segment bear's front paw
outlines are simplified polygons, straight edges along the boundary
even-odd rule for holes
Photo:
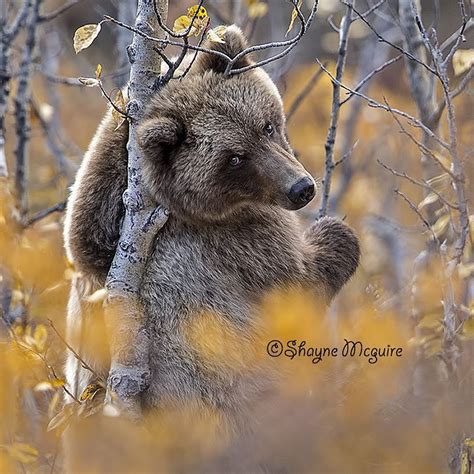
[[[360,249],[358,240],[352,229],[339,219],[329,217],[325,217],[316,221],[305,233],[305,239],[309,246],[307,266],[310,278],[312,278],[314,283],[318,285],[325,284],[331,296],[335,295],[354,273],[358,266],[360,255]]]

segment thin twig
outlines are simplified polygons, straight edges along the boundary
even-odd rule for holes
[[[418,209],[416,205],[402,192],[395,188],[394,192],[405,200],[405,201],[413,211],[420,219],[424,225],[431,233],[433,237],[434,241],[438,242],[439,243],[435,233],[434,232],[431,225],[430,224],[424,217]]]
[[[114,102],[103,86],[103,85],[102,81],[98,80],[98,85],[102,93],[113,108],[121,115],[126,118],[129,118],[128,114],[123,110],[118,107]]]
[[[399,55],[387,61],[372,71],[359,82],[353,89],[356,92],[360,90],[365,84],[377,74],[383,70],[401,59],[404,55]],[[340,102],[341,107],[355,95],[349,93],[347,98]]]
[[[66,201],[63,201],[52,206],[48,208],[42,210],[30,217],[24,222],[24,226],[26,227],[30,226],[35,223],[56,212],[64,212],[66,205]]]
[[[290,106],[286,115],[287,119],[287,122],[289,122],[300,106],[305,98],[309,95],[320,78],[323,72],[319,67],[312,75],[305,86],[301,91],[296,97]]]
[[[15,336],[15,342],[20,349],[26,350],[32,353],[41,359],[47,369],[51,374],[54,380],[60,380],[54,368],[47,360],[44,354],[34,349],[30,346],[25,344],[17,338]],[[65,393],[72,398],[75,402],[80,403],[80,401],[69,391],[65,385],[61,387]],[[13,331],[12,332],[14,335]]]
[[[354,150],[357,146],[359,142],[358,139],[347,152],[338,160],[334,162],[334,168],[341,165],[342,164],[351,156]]]
[[[384,168],[390,172],[394,175],[405,179],[418,186],[426,189],[430,192],[436,195],[440,200],[444,204],[454,210],[459,210],[458,206],[449,202],[444,196],[435,189],[427,182],[423,180],[418,180],[410,176],[404,172],[400,172],[394,169],[377,158],[377,162]]]
[[[74,356],[81,364],[84,369],[88,370],[96,376],[100,381],[105,382],[103,378],[91,367],[84,360],[74,349],[65,339],[56,328],[52,320],[48,319],[49,324],[57,336],[61,341],[71,352]]]
[[[43,14],[39,16],[38,20],[40,23],[50,21],[56,18],[67,11],[68,10],[79,3],[84,0],[70,0],[70,1],[53,11],[49,13]]]
[[[465,74],[456,88],[450,92],[449,96],[451,100],[455,98],[462,93],[474,77],[474,68],[472,65],[468,72]],[[445,98],[443,98],[436,107],[436,109],[430,118],[430,122],[437,124],[440,120],[443,112],[445,108],[446,104]]]
[[[362,18],[365,18],[375,11],[376,10],[382,5],[384,4],[386,0],[381,0],[366,10],[365,12],[360,14],[361,19]],[[357,17],[355,17],[351,19],[353,20],[353,21],[357,19]]]
[[[366,24],[377,37],[380,41],[389,45],[410,59],[416,62],[425,68],[433,74],[436,75],[436,71],[428,65],[414,56],[410,53],[404,49],[397,45],[391,42],[378,33],[372,25],[355,9],[353,9],[354,13]],[[347,6],[350,4],[348,0],[341,0],[343,4]]]
[[[157,21],[159,25],[166,33],[172,37],[177,38],[186,38],[190,35],[191,29],[196,26],[194,24],[197,18],[203,4],[205,0],[200,0],[187,28],[183,32],[179,33],[174,32],[174,31],[166,26],[162,19],[157,6],[157,1],[153,0],[153,6]]]
[[[343,84],[334,77],[324,66],[319,59],[316,59],[321,68],[326,72],[333,82],[338,83],[340,87],[353,94],[363,99],[368,102],[369,106],[375,108],[379,108],[387,111],[391,111],[396,114],[407,119],[410,124],[415,127],[420,128],[427,133],[430,137],[434,139],[445,149],[449,150],[449,144],[444,141],[436,135],[426,126],[419,120],[407,113],[395,108],[386,106],[363,94],[359,92],[354,90]]]
[[[327,214],[327,209],[331,185],[332,173],[335,166],[333,157],[339,117],[340,105],[340,87],[345,65],[350,27],[352,22],[353,0],[349,0],[345,14],[341,22],[339,38],[339,47],[338,56],[336,64],[336,74],[335,79],[338,81],[333,83],[332,108],[331,113],[330,124],[328,130],[325,146],[325,168],[324,177],[322,183],[322,196],[320,208],[318,213],[319,219]]]
[[[465,187],[465,182],[464,167],[458,153],[457,142],[457,138],[456,119],[449,88],[449,80],[445,63],[436,41],[436,35],[434,45],[427,39],[427,35],[421,18],[412,2],[412,9],[415,20],[426,46],[429,50],[432,56],[442,88],[447,112],[447,118],[449,133],[449,149],[452,161],[452,169],[453,183],[457,198],[457,202],[459,209],[459,216],[461,228],[456,245],[455,262],[460,264],[469,232],[469,217]],[[465,16],[463,13],[463,18],[464,24],[466,23]],[[462,5],[460,10],[465,13]]]
[[[289,40],[262,44],[249,47],[245,49],[233,58],[222,52],[200,46],[190,45],[185,45],[182,43],[165,38],[158,38],[151,36],[140,29],[126,24],[108,15],[104,15],[104,19],[125,28],[150,41],[156,42],[162,46],[172,45],[181,48],[187,48],[187,49],[217,56],[226,61],[227,65],[225,72],[226,75],[233,75],[242,73],[265,65],[282,58],[288,54],[294,48],[310,26],[316,14],[318,4],[318,0],[315,0],[309,15],[306,21],[301,13],[297,5],[297,0],[290,0],[297,12],[297,15],[301,22],[301,26],[300,30],[296,36]],[[281,48],[286,46],[285,50],[268,58],[240,68],[232,69],[234,65],[245,56],[252,53],[266,50],[272,48]]]
[[[394,120],[395,120],[403,134],[410,138],[410,140],[417,145],[424,155],[430,158],[446,173],[450,176],[454,178],[452,171],[447,167],[444,164],[436,155],[434,152],[421,142],[405,129],[403,125],[394,112],[393,107],[392,109],[386,100],[387,110],[390,112]]]

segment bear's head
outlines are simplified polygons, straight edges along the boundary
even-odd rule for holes
[[[176,216],[196,220],[222,220],[246,206],[278,206],[292,210],[300,209],[315,196],[315,184],[311,176],[296,159],[288,143],[282,101],[277,88],[266,73],[258,67],[233,75],[224,75],[227,62],[221,55],[200,52],[184,79],[174,78],[153,97],[138,131],[138,139],[144,154],[144,179],[154,198],[165,206]],[[233,58],[247,46],[241,31],[235,25],[226,28],[223,38],[224,43],[209,42],[203,46]],[[252,64],[247,55],[235,62],[233,69],[242,68]]]

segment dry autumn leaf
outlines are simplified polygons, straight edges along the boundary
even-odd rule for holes
[[[56,391],[50,401],[48,407],[48,419],[52,419],[53,416],[56,411],[56,409],[60,402],[61,398],[61,392],[57,391]]]
[[[435,203],[439,198],[435,193],[430,193],[419,203],[418,208],[420,210],[427,206],[428,205]]]
[[[474,66],[474,49],[465,50],[461,49],[456,51],[452,58],[453,67],[455,75],[461,75],[472,67]]]
[[[253,19],[262,17],[266,15],[268,11],[268,7],[267,3],[256,0],[247,0],[247,4],[248,16]]]
[[[74,49],[77,55],[81,51],[89,47],[101,31],[101,23],[96,24],[88,24],[81,27],[77,29],[74,35],[73,42]]]
[[[195,15],[198,20],[205,20],[209,17],[205,8],[201,6],[198,13],[196,14],[197,8],[198,10],[198,5],[194,5],[194,6],[189,7],[187,11],[187,16],[192,19]]]
[[[53,390],[57,388],[63,387],[65,384],[65,380],[63,379],[54,379],[50,381],[44,381],[39,383],[34,387],[34,391],[40,392],[45,391]]]
[[[51,419],[47,427],[47,431],[58,430],[61,432],[67,428],[76,409],[77,404],[70,403],[65,405],[61,411],[55,416]]]
[[[294,25],[294,23],[298,15],[298,12],[296,8],[294,8],[292,12],[292,13],[288,29],[286,33],[286,37],[289,34],[292,29]],[[300,9],[302,4],[302,0],[298,0],[297,7],[298,5],[298,9]]]
[[[89,384],[88,384],[82,393],[80,397],[80,401],[82,402],[93,399],[97,393],[104,390],[104,387],[102,383],[98,382],[93,382]]]
[[[212,42],[218,43],[225,44],[225,42],[221,36],[222,34],[223,33],[219,34],[220,33],[216,30],[218,29],[210,29],[207,34],[207,39]]]
[[[182,15],[175,20],[173,27],[173,31],[177,34],[183,35],[188,31],[187,36],[199,36],[203,30],[207,26],[209,18],[206,9],[202,6],[197,14],[196,13],[198,6],[196,5],[189,8],[186,15]]]
[[[447,213],[439,218],[433,226],[432,229],[434,234],[439,238],[442,233],[446,230],[449,224],[450,220],[450,217]]]
[[[35,343],[35,344],[37,348],[40,352],[44,350],[48,336],[48,332],[45,326],[41,324],[38,324],[35,329],[33,336]]]
[[[99,85],[99,80],[98,80],[94,78],[79,77],[78,79],[80,83],[86,86],[87,87],[95,87]]]
[[[469,339],[470,339],[474,338],[474,317],[470,317],[470,318],[464,321],[463,326],[462,332],[463,336]]]
[[[98,64],[96,68],[95,75],[97,80],[100,80],[102,72],[102,65],[100,64]]]
[[[2,448],[7,452],[9,456],[15,460],[24,464],[29,464],[34,462],[37,460],[39,453],[37,449],[25,443],[11,443],[13,444],[0,445],[0,448]]]
[[[113,102],[116,107],[121,111],[125,111],[126,102],[122,92],[119,88],[116,94]],[[126,117],[115,108],[112,108],[112,115],[116,126],[115,131],[125,122]]]

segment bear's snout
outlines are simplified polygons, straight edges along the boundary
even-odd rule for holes
[[[307,204],[314,198],[315,194],[315,187],[314,183],[312,179],[308,177],[304,177],[291,186],[288,197],[291,202],[300,208]]]

